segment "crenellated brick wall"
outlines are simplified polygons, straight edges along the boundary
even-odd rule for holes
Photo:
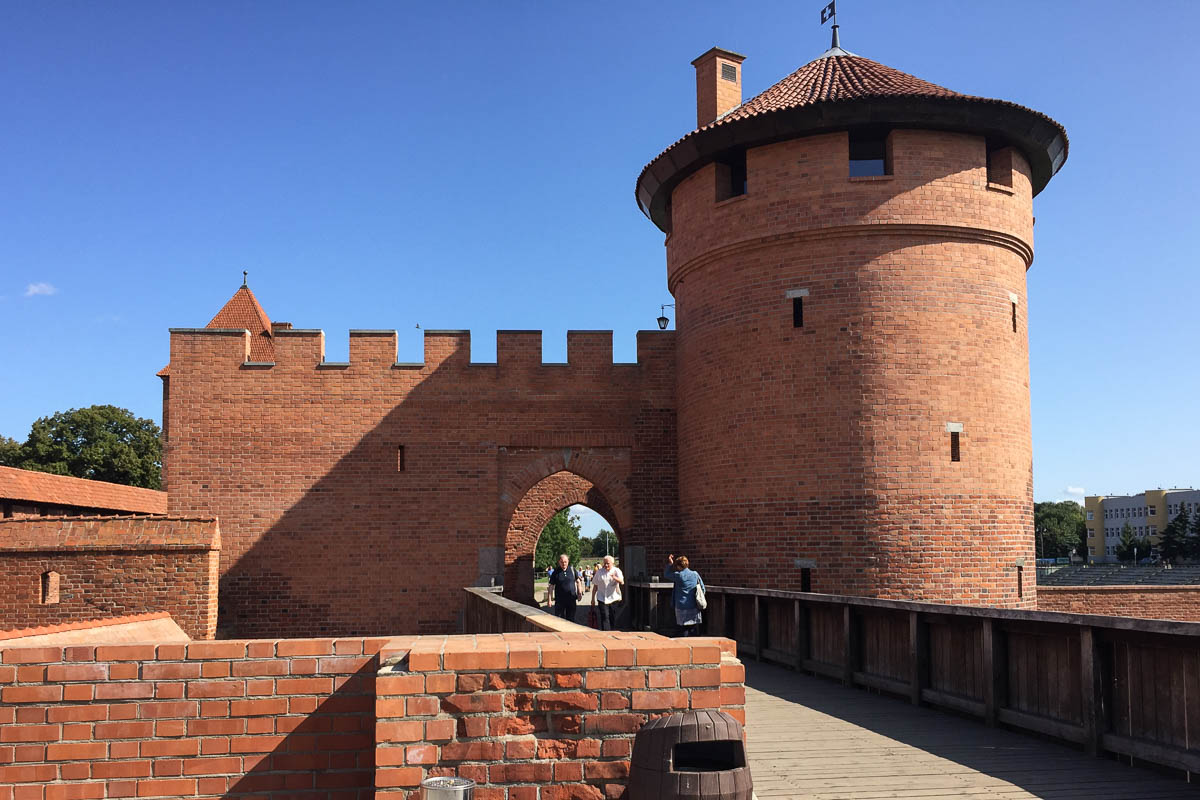
[[[353,635],[443,632],[454,629],[464,586],[497,584],[525,565],[526,594],[532,587],[532,556],[542,514],[584,500],[608,515],[623,544],[645,544],[675,524],[674,451],[674,336],[669,332],[642,332],[638,338],[638,364],[613,363],[611,331],[568,332],[567,364],[543,364],[540,331],[500,331],[495,364],[471,363],[470,335],[463,331],[424,331],[424,362],[398,364],[395,331],[351,331],[349,363],[327,364],[321,331],[294,329],[275,331],[273,363],[248,363],[250,334],[221,328],[172,331],[165,460],[171,514],[216,514],[224,532],[221,562],[221,635]],[[543,485],[536,509],[519,505],[530,489],[559,472],[573,477]]]
[[[167,612],[194,639],[214,638],[216,627],[220,533],[216,519],[153,517],[52,517],[0,520],[0,630],[52,625],[151,612]]]
[[[1151,586],[1139,585],[1117,586],[1044,586],[1038,587],[1038,610],[1169,620],[1200,621],[1200,586]]]
[[[652,634],[609,634],[591,632],[349,639],[256,640],[134,645],[46,647],[0,651],[0,800],[25,800],[115,797],[241,797],[416,798],[419,783],[425,776],[455,774],[479,780],[478,800],[540,800],[618,797],[624,787],[634,731],[652,716],[689,708],[721,708],[744,721],[744,674],[730,641],[718,639],[667,640]]]

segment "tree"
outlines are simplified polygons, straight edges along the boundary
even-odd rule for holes
[[[581,553],[580,530],[579,518],[570,514],[564,509],[555,514],[543,529],[537,543],[534,564],[536,570],[543,571],[549,566],[557,564],[558,556],[566,552],[572,565],[578,565]]]
[[[1041,558],[1060,557],[1069,556],[1073,549],[1081,555],[1087,553],[1086,524],[1082,507],[1074,501],[1036,503],[1034,509],[1035,536],[1037,544],[1037,556]]]
[[[603,558],[607,555],[612,555],[613,559],[617,557],[617,535],[610,530],[601,530],[599,534],[596,534],[595,539],[583,539],[583,554],[595,558]]]
[[[1200,509],[1197,509],[1196,513],[1193,514],[1186,543],[1185,551],[1188,558],[1196,560],[1200,560]]]
[[[1116,555],[1120,561],[1135,561],[1150,555],[1151,544],[1148,538],[1140,538],[1135,535],[1130,523],[1126,522],[1121,530],[1121,539],[1116,549]]]
[[[14,454],[2,445],[0,451],[15,462],[8,465],[26,469],[155,489],[161,488],[161,444],[159,427],[152,420],[135,417],[130,411],[109,405],[95,405],[87,408],[74,409],[39,419],[33,423],[29,437]]]
[[[15,467],[20,460],[21,444],[15,440],[5,436],[0,435],[0,466],[6,466]]]
[[[1159,551],[1163,559],[1173,562],[1187,555],[1190,521],[1188,512],[1182,502],[1179,513],[1164,527],[1158,546]]]

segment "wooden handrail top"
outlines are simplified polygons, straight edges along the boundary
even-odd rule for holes
[[[1105,629],[1195,637],[1200,637],[1200,622],[1191,622],[1120,617],[1063,612],[1004,609],[982,606],[950,605],[930,602],[891,600],[863,597],[835,595],[784,590],[705,585],[706,594],[726,594],[786,600],[799,600],[806,603],[849,606],[893,611],[916,612],[934,615],[1020,622],[1092,627]],[[667,590],[674,586],[670,583],[639,581],[629,581],[628,586],[634,589]]]

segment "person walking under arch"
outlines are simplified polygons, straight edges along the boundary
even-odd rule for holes
[[[602,565],[594,574],[592,584],[592,605],[598,608],[599,630],[615,630],[614,621],[615,613],[622,598],[621,588],[624,583],[624,577],[622,572],[615,564],[615,559],[611,555],[607,555],[603,558]]]
[[[561,554],[558,560],[558,566],[551,572],[548,588],[551,599],[554,605],[554,615],[575,622],[577,601],[582,598],[583,589],[582,584],[582,578],[579,571],[570,567],[569,555]]]
[[[697,603],[697,587],[704,587],[703,581],[698,573],[690,568],[688,557],[669,555],[666,577],[673,582],[672,603],[675,613],[678,636],[692,636],[698,634],[702,620],[701,610]]]

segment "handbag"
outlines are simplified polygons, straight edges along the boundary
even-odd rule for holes
[[[707,602],[704,587],[702,582],[698,582],[696,588],[696,604],[699,609],[704,610],[707,608]]]

